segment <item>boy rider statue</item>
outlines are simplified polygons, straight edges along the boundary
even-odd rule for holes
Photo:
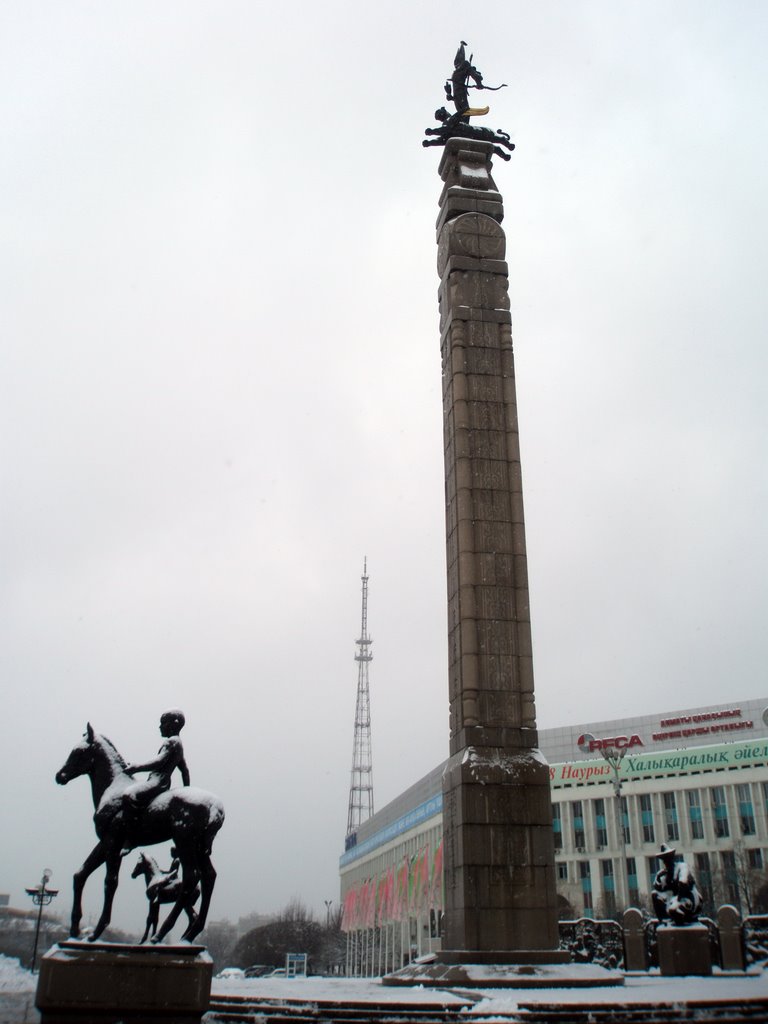
[[[185,724],[185,716],[179,709],[172,709],[162,714],[160,720],[160,732],[164,739],[156,757],[142,764],[129,764],[125,770],[131,776],[139,772],[150,772],[149,777],[144,781],[136,782],[125,790],[123,806],[132,819],[157,796],[170,789],[173,772],[178,768],[181,774],[183,786],[189,786],[190,778],[179,733]]]

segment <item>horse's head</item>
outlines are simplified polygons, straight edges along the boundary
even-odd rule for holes
[[[132,879],[138,878],[140,875],[145,874],[150,865],[147,857],[143,852],[139,854],[139,858],[131,874]]]
[[[65,785],[72,779],[88,773],[92,769],[95,744],[95,734],[89,722],[83,740],[71,752],[62,768],[56,774],[55,779],[58,784]]]
[[[64,765],[55,776],[57,783],[64,785],[72,779],[84,775],[89,775],[94,780],[99,780],[101,791],[121,773],[125,771],[126,763],[111,741],[106,737],[95,733],[89,722],[82,741],[73,749]],[[125,780],[130,781],[128,775]]]

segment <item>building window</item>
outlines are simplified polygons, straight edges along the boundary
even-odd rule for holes
[[[651,843],[655,842],[655,836],[651,798],[650,794],[641,794],[640,799],[641,819],[644,843]]]
[[[661,863],[657,857],[655,856],[647,858],[649,885],[649,891],[651,890],[657,874],[661,868]]]
[[[738,784],[736,787],[736,798],[738,803],[741,833],[746,836],[755,834],[755,819],[749,784]]]
[[[554,842],[554,846],[555,850],[561,850],[563,846],[561,808],[560,804],[552,804],[552,818]]]
[[[712,888],[712,883],[709,853],[697,853],[695,856],[695,876],[703,897],[706,898],[711,894]]]
[[[595,821],[595,840],[598,848],[607,846],[607,833],[605,811],[605,803],[604,799],[600,798],[594,801]]]
[[[763,861],[762,850],[759,848],[756,848],[747,850],[748,864],[750,869],[759,871],[763,869]]]
[[[605,859],[600,861],[603,884],[604,891],[614,891],[614,870],[613,861],[610,859]]]
[[[626,869],[629,891],[629,901],[632,906],[636,905],[639,901],[639,887],[638,883],[636,861],[634,857],[628,857],[626,860]]]
[[[579,864],[579,874],[581,882],[585,917],[593,917],[592,910],[593,905],[590,866],[589,861],[581,861]]]
[[[726,892],[726,899],[740,909],[739,891],[737,871],[734,851],[723,851],[721,855],[723,874]]]
[[[604,911],[608,916],[612,916],[615,912],[616,908],[614,876],[614,868],[612,859],[601,860],[601,869],[604,904],[605,904]]]
[[[621,817],[623,833],[623,841],[626,846],[631,846],[631,837],[627,798],[623,795],[620,800],[621,806]]]
[[[692,839],[700,839],[704,838],[702,815],[699,790],[688,790],[686,795],[691,833]]]
[[[724,787],[718,786],[710,790],[715,833],[716,838],[725,838],[729,836],[729,825]]]
[[[669,792],[662,794],[663,798],[666,838],[668,842],[676,842],[680,839],[677,813],[677,808],[675,796],[674,792]]]
[[[568,881],[568,866],[566,862],[557,862],[556,866],[557,868],[557,876],[558,880],[563,881]]]
[[[572,803],[573,823],[574,845],[577,849],[583,850],[585,843],[583,814],[582,801],[575,801]]]

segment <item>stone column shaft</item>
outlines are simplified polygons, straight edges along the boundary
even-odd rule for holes
[[[548,767],[537,748],[528,584],[513,351],[512,345],[502,201],[491,176],[491,145],[459,138],[448,141],[439,167],[444,184],[437,227],[445,450],[451,758],[444,779],[446,922],[443,957],[505,959],[509,962],[549,962],[558,958],[556,901]]]

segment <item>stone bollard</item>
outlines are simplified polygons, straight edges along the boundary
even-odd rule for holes
[[[739,913],[733,905],[723,905],[718,909],[717,918],[721,957],[721,966],[723,970],[745,971],[746,963],[741,918]]]
[[[625,971],[646,971],[648,967],[648,957],[643,916],[640,910],[633,908],[629,908],[624,912],[623,919],[624,965]]]
[[[691,975],[706,976],[711,975],[712,971],[708,928],[702,922],[681,926],[676,926],[664,923],[659,925],[656,932],[658,947],[659,966],[662,976],[680,976]]]

